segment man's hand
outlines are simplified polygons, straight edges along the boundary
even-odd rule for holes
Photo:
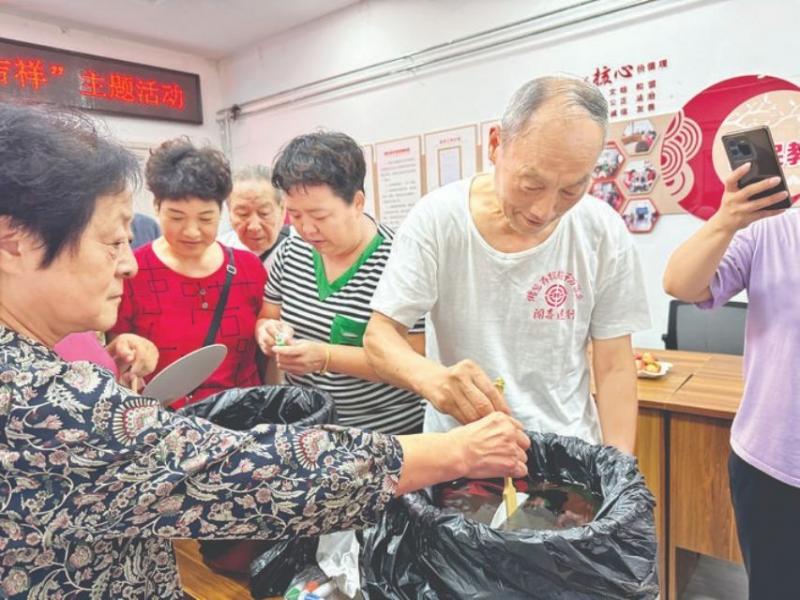
[[[150,341],[133,333],[125,333],[117,336],[105,347],[114,360],[120,373],[119,382],[138,393],[142,385],[142,379],[152,373],[157,366],[159,355],[158,348]]]
[[[470,360],[464,360],[449,368],[442,367],[434,376],[421,384],[422,395],[440,412],[450,415],[463,424],[471,423],[496,411],[511,414],[503,395],[495,387],[490,379],[477,364]]]

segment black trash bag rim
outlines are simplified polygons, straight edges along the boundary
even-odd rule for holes
[[[604,446],[597,455],[598,462],[615,461],[620,468],[624,468],[623,481],[627,480],[624,485],[602,489],[603,502],[596,513],[601,516],[584,525],[566,529],[501,531],[479,522],[468,519],[461,514],[447,511],[434,505],[433,500],[428,493],[423,491],[406,494],[399,499],[414,516],[424,523],[435,524],[438,528],[445,524],[459,526],[463,524],[478,530],[484,539],[489,538],[498,543],[512,541],[527,542],[536,541],[543,542],[550,538],[558,538],[570,541],[580,541],[590,538],[595,541],[611,537],[637,519],[641,511],[622,510],[616,501],[628,488],[638,486],[643,480],[643,476],[639,473],[636,458],[626,454],[611,446]],[[579,438],[546,433],[527,431],[532,443],[531,449],[527,453],[535,452],[534,444],[550,447],[564,446],[566,442],[573,446],[570,450],[574,452],[577,449],[594,452],[597,447]],[[636,493],[642,496],[640,501],[645,503],[644,509],[652,508],[655,504],[655,499],[647,488],[643,486]],[[615,498],[608,503],[608,497]]]
[[[218,392],[197,402],[178,409],[178,413],[185,415],[207,420],[213,423],[225,411],[254,394],[261,394],[272,397],[285,393],[305,396],[307,400],[320,401],[319,406],[310,413],[299,420],[288,423],[273,423],[269,421],[262,421],[258,424],[290,425],[296,427],[312,427],[324,424],[337,424],[337,417],[334,399],[329,392],[312,387],[284,384],[232,388]],[[204,412],[203,416],[197,413]]]
[[[529,453],[529,461],[541,461],[529,468],[533,480],[543,473],[545,479],[588,484],[593,491],[604,485],[604,500],[596,520],[583,526],[559,530],[535,530],[499,531],[465,517],[458,512],[439,509],[425,493],[410,494],[395,500],[375,528],[365,529],[362,535],[362,579],[367,598],[403,598],[407,600],[431,600],[436,598],[473,597],[487,600],[502,597],[527,599],[534,588],[540,598],[581,598],[652,599],[658,595],[657,544],[653,514],[654,500],[636,466],[636,460],[613,448],[593,445],[575,438],[528,432],[534,444]]]

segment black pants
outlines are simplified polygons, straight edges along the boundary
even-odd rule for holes
[[[731,491],[741,549],[749,579],[749,600],[779,600],[800,598],[800,489],[781,482],[750,465],[731,451],[728,465]]]

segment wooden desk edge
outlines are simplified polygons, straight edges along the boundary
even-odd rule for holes
[[[639,408],[643,408],[660,411],[666,413],[693,415],[726,420],[732,420],[735,416],[737,411],[728,409],[699,405],[695,401],[689,402],[679,402],[674,399],[657,401],[639,399],[638,404]]]

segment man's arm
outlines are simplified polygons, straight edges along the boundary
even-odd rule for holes
[[[447,369],[418,353],[411,344],[408,338],[408,328],[380,313],[373,313],[364,336],[364,347],[369,363],[380,378],[390,384],[422,395],[420,381]]]
[[[592,340],[592,356],[596,385],[596,397],[600,421],[605,444],[614,446],[626,453],[632,454],[635,446],[638,408],[636,372],[630,334],[616,338]]]
[[[364,347],[370,364],[381,379],[395,386],[413,391],[429,401],[439,411],[452,416],[463,424],[472,422],[497,410],[510,413],[505,400],[479,366],[468,360],[462,361],[451,367],[446,367],[417,353],[407,338],[408,328],[380,313],[374,312],[364,337]]]

